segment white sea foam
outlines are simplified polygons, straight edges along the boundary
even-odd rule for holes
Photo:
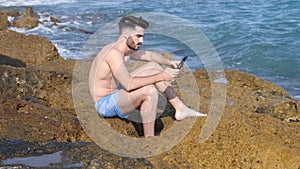
[[[26,34],[27,29],[25,28],[18,28],[14,27],[10,27],[7,29],[11,30],[21,33],[22,33]]]
[[[21,0],[0,0],[0,6],[27,6],[44,5],[52,5],[64,3],[73,3],[77,1],[75,0],[55,0],[57,1],[49,0],[25,0],[27,1]]]
[[[7,18],[10,23],[12,23],[14,19],[14,17],[10,16],[7,17]]]
[[[27,33],[34,34],[35,34],[36,31],[36,34],[43,33],[54,33],[54,32],[51,28],[47,27],[42,24],[39,24],[39,26],[35,28],[28,30]]]
[[[9,29],[20,33],[29,34],[39,35],[41,33],[53,33],[53,29],[52,31],[49,27],[44,26],[43,24],[39,24],[38,26],[32,29],[20,28],[13,27],[9,27]]]
[[[63,57],[65,59],[70,59],[70,58],[74,59],[76,58],[72,58],[71,56],[72,52],[69,50],[63,47],[63,46],[56,42],[53,42],[53,43],[57,49],[61,57]]]

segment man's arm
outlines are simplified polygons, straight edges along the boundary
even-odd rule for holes
[[[147,62],[152,61],[158,63],[162,65],[168,66],[172,66],[175,63],[171,63],[174,61],[171,61],[162,55],[162,54],[150,51],[141,51],[143,50],[135,52],[130,55],[132,59],[142,61],[149,61]]]
[[[115,50],[113,50],[108,54],[112,57],[107,57],[108,59],[106,60],[114,76],[121,84],[125,89],[126,91],[130,91],[151,84],[153,84],[160,81],[169,81],[173,79],[179,74],[179,70],[168,68],[162,71],[161,73],[150,76],[142,77],[132,77],[124,63],[122,54],[119,52]]]

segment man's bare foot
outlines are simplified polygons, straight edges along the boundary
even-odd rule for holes
[[[195,116],[200,117],[200,116],[203,117],[207,116],[207,114],[204,114],[196,111],[187,107],[184,107],[181,111],[177,111],[176,109],[175,118],[177,120],[182,120],[187,117]]]

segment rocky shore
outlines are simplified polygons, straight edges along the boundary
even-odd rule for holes
[[[73,101],[72,83],[77,77],[73,74],[76,61],[62,59],[54,45],[47,38],[34,35],[26,35],[5,29],[11,24],[4,21],[7,25],[0,23],[0,139],[0,168],[257,168],[300,169],[300,102],[291,97],[285,90],[278,86],[253,75],[238,71],[226,69],[225,74],[228,83],[226,87],[226,102],[223,115],[214,133],[203,143],[199,143],[199,135],[205,123],[205,118],[197,118],[191,130],[179,144],[167,151],[155,156],[144,158],[135,158],[121,157],[103,149],[93,142],[82,126],[78,119]],[[189,87],[191,78],[196,79],[200,100],[200,111],[207,113],[211,107],[212,92],[210,79],[206,70],[199,69],[191,73],[184,73],[180,78],[184,86]],[[140,125],[115,118],[105,120],[113,129],[122,134],[134,138],[142,136]],[[167,104],[162,116],[157,120],[157,131],[163,135],[175,122],[172,116],[174,110]],[[21,16],[17,11],[1,11],[0,21],[8,15]],[[28,10],[26,17],[37,18],[33,11]],[[179,97],[181,91],[176,87]],[[90,61],[86,61],[87,66]]]

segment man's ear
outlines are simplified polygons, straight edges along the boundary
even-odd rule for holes
[[[122,36],[127,39],[129,37],[129,33],[127,29],[123,29],[122,32]]]

